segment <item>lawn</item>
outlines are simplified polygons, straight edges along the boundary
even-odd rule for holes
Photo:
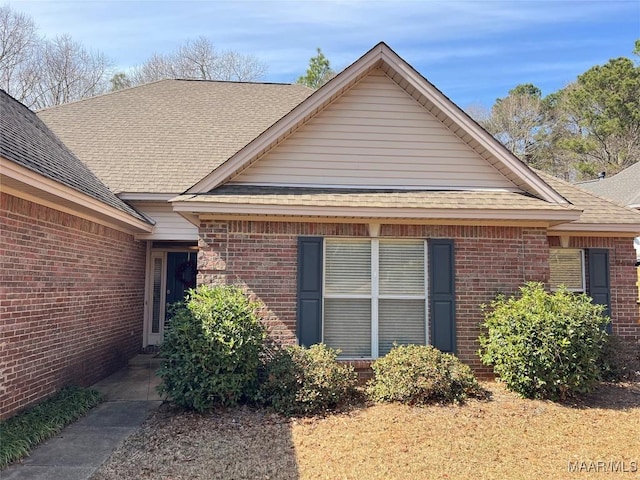
[[[561,404],[545,401],[524,400],[505,390],[500,383],[484,383],[492,394],[490,400],[472,400],[461,406],[434,406],[419,408],[396,405],[362,406],[320,418],[289,419],[263,411],[242,407],[203,415],[181,411],[165,404],[142,428],[122,445],[94,476],[92,480],[123,479],[489,479],[555,479],[604,477],[640,478],[640,383],[601,386],[597,392],[577,402]]]

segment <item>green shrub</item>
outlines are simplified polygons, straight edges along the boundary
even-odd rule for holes
[[[367,385],[367,393],[372,400],[378,402],[398,402],[413,405],[422,405],[432,403],[447,403],[463,401],[469,396],[482,396],[482,390],[470,368],[453,355],[442,352],[431,346],[407,345],[405,346],[395,346],[388,354],[374,362],[372,366],[374,377]]]
[[[163,379],[158,390],[180,406],[202,412],[215,406],[231,406],[250,396],[255,388],[259,358],[266,332],[256,313],[256,305],[250,302],[239,288],[230,286],[202,286],[195,290],[191,290],[184,304],[174,310],[168,331],[159,352],[165,358],[157,374]]]
[[[542,284],[533,282],[521,287],[519,297],[507,298],[500,296],[488,306],[484,306],[487,334],[480,337],[480,356],[484,364],[493,365],[494,371],[506,384],[508,388],[527,398],[562,399],[576,394],[589,392],[601,378],[600,360],[607,336],[604,328],[609,320],[603,314],[603,306],[593,304],[591,298],[583,294],[573,294],[564,289],[549,294],[545,291]]]
[[[27,456],[31,448],[59,433],[65,426],[75,421],[101,402],[102,396],[98,391],[73,386],[64,388],[48,399],[7,420],[0,422],[0,469]]]
[[[288,415],[314,414],[333,409],[347,401],[354,393],[357,377],[353,367],[336,362],[338,352],[321,343],[307,348],[295,346],[274,349],[265,361],[261,370],[261,383],[256,398],[260,404],[271,406],[275,411]]]

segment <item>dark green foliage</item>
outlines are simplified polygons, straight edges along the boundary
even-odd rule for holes
[[[603,306],[593,304],[591,298],[583,294],[573,294],[564,289],[551,293],[545,291],[542,284],[531,282],[520,288],[520,296],[507,297],[499,296],[488,308],[484,305],[486,334],[480,337],[480,356],[484,364],[493,365],[494,371],[506,384],[509,389],[527,398],[563,399],[573,395],[590,391],[601,378],[600,361],[607,336],[604,328],[609,319],[603,315]]]
[[[232,406],[251,395],[255,385],[259,360],[266,332],[256,313],[256,305],[250,302],[239,288],[231,286],[216,287],[202,286],[195,290],[191,290],[184,304],[174,310],[169,329],[160,350],[164,360],[158,372],[163,381],[158,390],[180,406],[202,412],[216,406]]]
[[[469,396],[480,397],[483,392],[470,368],[453,355],[442,352],[432,346],[404,345],[394,347],[387,355],[375,361],[372,365],[374,377],[367,386],[367,393],[374,402],[397,402],[413,405],[423,405],[433,403],[447,403],[464,401]]]
[[[302,84],[314,89],[318,89],[334,77],[336,74],[331,68],[329,60],[325,57],[320,48],[317,48],[317,55],[310,59],[308,68],[305,75],[298,78],[297,83]]]
[[[353,367],[336,362],[338,352],[320,343],[307,348],[296,346],[274,348],[264,363],[261,372],[261,382],[256,398],[259,403],[270,406],[276,411],[286,415],[315,414],[334,409],[352,397],[358,379]]]
[[[100,393],[94,390],[77,387],[66,387],[48,399],[7,420],[0,422],[0,468],[3,468],[27,455],[31,449],[43,441],[52,437],[62,430],[65,426],[75,421],[101,402],[102,398]]]

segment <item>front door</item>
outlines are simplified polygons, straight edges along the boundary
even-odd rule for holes
[[[158,345],[162,342],[165,328],[170,321],[171,312],[170,305],[183,300],[188,290],[195,287],[197,270],[196,265],[196,252],[168,252],[154,251],[151,255],[151,301],[149,307],[147,334],[147,345]]]

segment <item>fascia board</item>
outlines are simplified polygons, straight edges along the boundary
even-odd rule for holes
[[[0,158],[0,164],[2,175],[22,184],[27,185],[35,189],[46,193],[78,207],[82,210],[88,210],[94,214],[87,215],[70,207],[63,210],[69,213],[129,233],[150,232],[154,229],[152,225],[137,219],[126,213],[83,193],[44,176],[4,158]],[[17,189],[4,185],[2,190],[13,195],[33,201],[40,200],[34,195],[28,194]],[[63,209],[63,205],[57,205],[47,202],[48,206],[59,210]]]
[[[285,206],[256,204],[227,204],[193,201],[183,201],[178,199],[171,203],[175,212],[189,212],[199,214],[235,214],[244,215],[248,214],[259,215],[326,217],[373,218],[432,219],[502,220],[522,220],[541,221],[553,223],[561,223],[574,221],[579,218],[581,211],[573,209],[551,211],[529,210],[443,209],[392,208],[376,207],[307,206],[301,206],[289,205]]]

